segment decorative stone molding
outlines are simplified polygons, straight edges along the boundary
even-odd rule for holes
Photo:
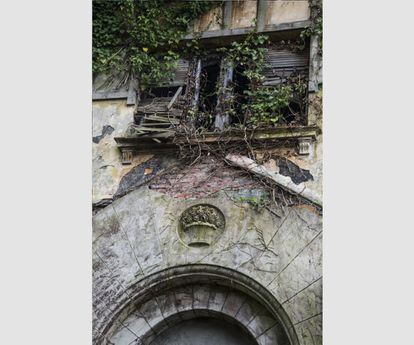
[[[313,143],[312,138],[308,137],[301,137],[303,138],[298,138],[298,153],[301,155],[309,155],[311,152],[312,147]]]
[[[181,216],[179,224],[179,234],[182,241],[189,246],[198,247],[210,246],[224,231],[225,225],[225,218],[222,212],[217,208],[211,205],[203,204],[195,205],[185,210]]]
[[[123,302],[116,305],[115,309],[108,312],[104,322],[100,324],[94,340],[94,345],[111,344],[150,344],[163,331],[183,321],[203,317],[213,318],[238,325],[241,329],[246,331],[245,335],[252,339],[256,338],[257,344],[273,344],[300,345],[299,340],[291,320],[282,306],[270,292],[255,280],[244,274],[222,266],[197,264],[177,266],[156,272],[130,286]],[[164,302],[161,309],[157,299],[162,296]],[[134,325],[134,334],[124,325]],[[256,322],[249,322],[258,315]],[[175,300],[180,300],[179,306]]]
[[[128,149],[124,148],[121,150],[122,160],[122,164],[125,165],[130,165],[132,163],[133,155],[133,151],[132,149]]]
[[[228,131],[225,136],[219,132],[212,132],[204,133],[198,138],[192,138],[169,131],[161,133],[154,132],[154,134],[142,136],[142,134],[134,132],[137,126],[131,125],[124,134],[123,137],[114,137],[118,147],[121,151],[125,149],[133,149],[135,153],[153,153],[157,152],[161,153],[178,151],[181,144],[208,145],[218,145],[222,142],[231,143],[244,143],[246,134],[252,141],[252,145],[263,142],[278,142],[281,146],[288,141],[293,140],[297,141],[301,138],[311,138],[315,140],[321,129],[315,126],[281,127],[267,129],[245,130],[233,129]]]

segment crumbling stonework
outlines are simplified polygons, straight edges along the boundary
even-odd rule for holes
[[[301,125],[304,134],[297,135],[293,127],[287,127],[282,138],[266,133],[240,157],[261,167],[267,173],[261,175],[232,163],[226,151],[223,157],[204,151],[192,160],[179,160],[179,149],[160,137],[139,134],[134,141],[120,143],[135,120],[134,113],[139,107],[139,97],[133,97],[133,102],[115,92],[114,99],[96,98],[93,103],[93,131],[92,135],[93,157],[93,342],[97,345],[163,344],[322,345],[322,92],[319,72],[313,71],[312,87],[309,91],[306,123]],[[201,38],[215,42],[222,40],[221,33],[230,43],[235,36],[246,35],[255,25],[263,31],[272,29],[275,36],[297,37],[309,18],[308,1],[260,1],[225,2],[223,11],[215,9],[205,14],[193,24],[193,29],[200,32]],[[282,190],[268,186],[275,181],[282,181],[287,188]],[[247,139],[232,144],[233,148],[246,145]],[[314,55],[309,63],[319,66]],[[312,194],[300,195],[305,189]],[[288,193],[295,194],[292,198],[285,198]]]
[[[249,191],[243,189],[229,192],[221,191],[211,198],[176,198],[150,189],[143,186],[117,200],[94,216],[94,309],[96,317],[94,323],[95,333],[111,337],[122,329],[126,332],[125,326],[112,325],[117,316],[118,309],[130,308],[129,304],[138,306],[128,292],[134,285],[163,270],[179,266],[212,265],[218,272],[222,269],[231,269],[246,275],[268,290],[280,305],[278,311],[283,312],[292,323],[279,327],[292,327],[292,332],[298,336],[297,344],[311,344],[309,332],[314,340],[320,338],[322,334],[315,332],[314,322],[321,316],[321,280],[322,274],[321,251],[322,239],[321,216],[310,208],[297,206],[276,210],[281,217],[277,217],[266,209],[254,210],[248,202],[237,202],[237,197]],[[224,214],[226,221],[225,231],[213,245],[202,247],[189,247],[180,240],[178,232],[180,215],[189,207],[200,203],[214,205]],[[181,283],[189,288],[192,295],[194,290],[184,279]],[[242,307],[244,301],[240,299],[233,308]],[[188,302],[189,310],[196,310],[193,302]],[[134,336],[127,332],[127,341],[133,341]],[[229,290],[238,293],[238,288]],[[112,326],[112,332],[105,333]],[[255,336],[261,337],[259,330]],[[269,345],[273,342],[262,342]]]
[[[149,184],[149,189],[163,193],[176,198],[199,198],[212,196],[219,192],[244,189],[249,190],[260,188],[260,184],[256,181],[252,180],[245,172],[233,169],[222,161],[212,158],[207,157],[201,163],[191,166],[178,166],[170,170],[156,178]]]

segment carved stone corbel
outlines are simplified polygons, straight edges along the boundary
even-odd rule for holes
[[[301,155],[308,155],[310,154],[312,150],[313,142],[312,138],[308,137],[300,137],[302,138],[298,138],[298,153]]]
[[[129,148],[122,148],[121,151],[121,156],[122,164],[125,165],[129,165],[132,163],[133,155],[133,150]]]

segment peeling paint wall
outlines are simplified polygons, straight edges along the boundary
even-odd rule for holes
[[[191,165],[182,165],[171,155],[134,155],[131,165],[122,165],[120,152],[114,138],[122,135],[133,120],[134,106],[128,106],[125,100],[93,101],[93,129],[92,134],[93,158],[93,204],[109,199],[113,202],[97,211],[93,218],[93,333],[95,343],[101,345],[102,334],[110,330],[113,344],[128,344],[138,340],[137,331],[158,333],[156,326],[168,319],[168,313],[180,312],[178,317],[183,320],[212,315],[211,308],[231,314],[245,323],[259,344],[322,345],[322,216],[319,210],[307,204],[284,207],[275,206],[272,210],[252,204],[249,199],[265,196],[267,192],[260,182],[247,174],[209,156]],[[290,322],[289,331],[297,336],[297,341],[281,341],[279,325],[268,323],[274,321],[251,296],[231,288],[221,291],[215,284],[203,285],[199,282],[187,289],[160,292],[156,299],[126,307],[125,302],[138,284],[163,271],[182,266],[188,267],[203,265],[214,267],[215,272],[226,269],[242,274],[261,285],[279,305],[278,309]],[[256,150],[254,159],[268,169],[290,177],[294,183],[304,183],[322,197],[322,133],[316,139],[309,155],[299,155],[296,147],[285,147],[265,151]],[[181,238],[179,227],[181,216],[188,207],[207,203],[220,210],[225,218],[225,228],[213,243],[200,247],[192,247]],[[281,1],[269,1],[267,24],[277,24],[309,18],[307,1]],[[233,18],[231,27],[249,27],[256,16],[257,1],[235,1],[233,5]],[[310,93],[308,125],[322,127],[322,90]],[[196,29],[208,27],[211,31],[220,28],[222,20],[218,11],[205,15],[196,25]],[[161,337],[154,343],[169,343]]]
[[[234,1],[233,4],[231,20],[231,29],[240,28],[252,27],[255,25],[255,21],[257,14],[257,1]]]
[[[133,118],[133,106],[127,106],[125,101],[119,100],[115,101],[95,101],[93,105],[93,203],[96,203],[104,199],[110,199],[117,195],[122,194],[128,189],[133,188],[132,180],[138,181],[142,178],[153,178],[158,172],[159,162],[149,161],[154,155],[135,155],[131,165],[122,165],[119,150],[114,139],[117,136],[121,136]],[[277,164],[277,157],[285,157],[299,168],[309,172],[312,177],[306,180],[306,186],[312,189],[322,198],[322,133],[317,138],[309,155],[299,155],[296,147],[275,149],[268,152],[257,151],[256,160],[271,170],[280,172],[281,166]],[[310,94],[310,100],[308,124],[322,128],[322,91]],[[192,178],[188,171],[182,171],[177,175],[181,179],[175,184],[164,185],[160,182],[158,186],[154,184],[154,188],[170,188],[171,191],[181,185],[183,190],[192,188],[191,180]],[[209,182],[210,186],[219,189],[226,185],[232,173],[225,170],[216,170],[210,177]],[[201,166],[195,166],[191,169],[201,169]],[[213,166],[207,164],[207,169]],[[150,173],[145,168],[152,169]],[[145,161],[149,163],[144,167]],[[165,156],[160,160],[166,160]]]
[[[308,20],[310,16],[310,12],[309,5],[308,1],[298,0],[289,1],[283,0],[276,0],[274,1],[268,1],[268,10],[266,14],[266,24],[269,25],[280,24],[294,22],[299,21]]]
[[[313,152],[309,157],[305,157],[302,159],[311,169],[314,180],[307,182],[309,187],[314,190],[322,197],[323,193],[323,133],[322,131],[323,127],[322,118],[323,110],[323,93],[322,89],[315,93],[310,93],[309,97],[308,120],[309,125],[314,125],[321,129],[321,133],[317,136],[314,145]]]
[[[265,19],[265,25],[274,25],[307,20],[310,18],[309,2],[305,0],[273,0],[271,1],[267,1],[267,9]],[[257,14],[258,4],[258,0],[242,0],[238,1],[232,1],[232,7],[230,27],[232,29],[245,28],[254,27]],[[222,28],[223,20],[223,9],[220,7],[216,7],[202,16],[194,22],[193,30],[196,32],[207,30],[208,31],[220,30]]]
[[[120,194],[113,203],[99,211],[93,218],[93,272],[94,338],[98,339],[102,331],[114,317],[113,311],[120,307],[125,294],[136,282],[165,269],[180,265],[207,264],[236,270],[255,280],[270,291],[292,323],[299,345],[321,345],[322,340],[322,215],[315,209],[306,204],[270,211],[264,208],[257,208],[248,202],[249,198],[258,197],[267,193],[259,183],[240,171],[235,170],[208,157],[190,166],[176,166],[174,157],[162,155],[136,156],[130,166],[121,166],[119,153],[113,137],[122,134],[132,117],[132,107],[127,107],[124,101],[94,102],[94,126],[93,137],[100,137],[92,142],[94,157],[94,201]],[[189,247],[180,238],[178,227],[180,216],[189,206],[205,203],[218,207],[227,220],[225,230],[215,243],[206,247],[196,248]],[[276,149],[269,152],[257,152],[256,159],[270,169],[292,169],[285,174],[300,174],[303,168],[306,182],[322,193],[322,139],[320,135],[310,156],[299,156],[295,148]],[[114,328],[114,344],[121,345],[135,339],[128,327],[146,327],[141,318],[128,314],[123,322],[128,328],[119,325]],[[321,126],[322,91],[312,94],[309,123]],[[274,339],[266,334],[257,340],[260,344],[275,344]],[[246,300],[235,300],[234,308],[241,309]],[[280,163],[276,157],[287,157],[291,163]],[[254,329],[263,327],[258,320],[250,326]],[[221,303],[217,308],[224,308],[226,292]],[[252,311],[253,315],[260,313],[258,309]]]
[[[194,22],[194,29],[193,29],[195,32],[206,31],[220,30],[223,22],[223,12],[221,7],[217,7],[204,14],[198,19]]]
[[[93,188],[92,193],[92,202],[96,203],[104,199],[109,199],[113,197],[117,190],[122,177],[135,166],[149,159],[152,155],[134,157],[133,165],[129,166],[125,166],[121,164],[121,156],[113,137],[122,136],[127,127],[133,120],[133,106],[126,106],[126,100],[109,100],[107,101],[94,101],[92,108],[92,122],[93,126],[92,133],[92,184]]]
[[[151,155],[135,156],[131,166],[122,166],[120,159],[120,153],[113,138],[121,135],[133,120],[133,106],[127,106],[126,100],[93,101],[93,131],[92,136],[93,144],[93,204],[105,199],[110,199],[116,194],[122,177],[136,166],[149,159]],[[268,2],[268,6],[266,24],[274,24],[292,22],[309,18],[309,9],[307,1],[287,1],[277,0]],[[251,27],[257,15],[257,1],[234,1],[232,5],[231,28]],[[321,174],[322,168],[318,162],[321,161],[321,138],[318,138],[314,152],[308,157],[291,156],[292,161],[303,169],[308,169],[314,177],[313,184],[315,188],[321,189]],[[215,8],[195,22],[195,30],[220,30],[223,21],[221,8]]]

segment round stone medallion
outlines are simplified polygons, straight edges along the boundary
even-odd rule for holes
[[[199,204],[190,207],[183,212],[180,218],[179,225],[179,235],[181,240],[187,245],[191,247],[206,247],[212,245],[220,236],[224,232],[225,226],[225,218],[222,212],[217,207],[206,204]]]

